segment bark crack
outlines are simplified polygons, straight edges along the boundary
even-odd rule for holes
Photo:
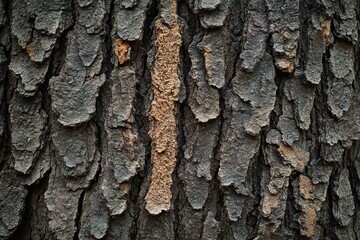
[[[74,240],[79,240],[79,235],[81,224],[81,218],[83,211],[84,198],[85,194],[86,191],[84,189],[81,194],[79,200],[78,207],[76,215],[75,222],[76,230],[74,236]]]

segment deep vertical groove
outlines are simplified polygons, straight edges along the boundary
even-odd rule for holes
[[[296,221],[296,217],[300,214],[298,210],[297,210],[295,206],[294,189],[292,184],[291,183],[296,180],[295,179],[299,177],[299,173],[294,173],[290,176],[289,180],[289,184],[287,189],[288,191],[287,195],[288,194],[286,202],[286,206],[284,216],[284,226],[288,229],[293,232],[293,234],[297,237],[294,239],[301,239],[300,234],[300,227],[298,221]]]
[[[174,239],[176,240],[180,240],[182,235],[180,231],[183,224],[180,214],[183,207],[188,204],[186,196],[184,183],[180,177],[181,172],[184,164],[183,160],[185,159],[184,154],[184,147],[186,143],[185,127],[186,123],[184,120],[186,115],[186,107],[189,106],[188,100],[190,87],[188,81],[188,77],[191,67],[191,62],[189,52],[189,45],[192,43],[194,35],[196,34],[195,29],[198,29],[199,22],[186,1],[178,1],[178,8],[177,13],[179,17],[180,30],[182,38],[182,44],[180,49],[181,69],[181,83],[186,95],[185,99],[182,102],[178,103],[178,109],[177,124],[178,134],[177,139],[178,145],[177,162],[173,174],[173,183],[172,190],[174,199],[173,203],[174,207],[174,213],[173,228],[175,234]]]
[[[213,199],[216,201],[216,208],[215,219],[223,224],[226,214],[224,214],[224,203],[225,203],[223,190],[222,192],[220,181],[218,177],[218,173],[220,168],[220,156],[221,140],[224,136],[223,130],[225,125],[224,113],[226,110],[226,106],[224,94],[224,90],[220,90],[220,112],[219,116],[220,120],[219,129],[216,146],[213,155],[213,162],[211,165],[211,172],[213,172],[212,178],[213,180],[209,192],[214,194],[209,196],[208,202]],[[225,229],[221,226],[220,235],[222,235]]]
[[[11,81],[9,71],[6,71],[4,82],[4,86],[2,100],[2,112],[4,124],[3,137],[3,147],[2,145],[3,153],[3,161],[0,165],[0,172],[8,168],[8,165],[11,158],[11,140],[10,121],[10,117],[9,108],[10,102],[14,88],[14,83],[9,82]],[[7,14],[7,23],[9,27],[10,32],[11,26],[11,21],[13,0],[5,1],[5,5],[4,3],[5,11]],[[8,51],[5,47],[4,50],[7,60],[7,70],[11,60],[12,43],[13,41],[12,36],[9,32],[10,35],[10,45]],[[6,30],[4,27],[2,31]]]
[[[251,182],[252,182],[253,193],[254,197],[254,204],[252,209],[247,216],[247,224],[253,231],[249,233],[250,236],[255,237],[257,236],[259,229],[259,225],[261,217],[260,208],[261,210],[261,202],[262,198],[261,196],[262,188],[261,184],[262,178],[262,174],[266,168],[267,170],[269,166],[266,166],[265,154],[266,140],[266,131],[262,131],[259,149],[259,154],[251,166],[252,172],[253,173]]]
[[[184,186],[179,176],[179,171],[182,159],[184,159],[184,154],[183,147],[185,144],[185,137],[184,128],[185,124],[179,120],[177,123],[178,134],[177,138],[178,148],[176,159],[176,165],[173,172],[173,183],[172,187],[173,201],[173,213],[174,211],[173,227],[175,240],[181,240],[179,233],[180,216],[179,214],[181,202],[180,199],[180,195],[184,196]],[[180,103],[178,107],[178,112],[177,116],[180,117],[176,119],[184,119],[184,103]]]
[[[219,170],[220,170],[221,154],[220,150],[222,145],[226,140],[226,133],[229,126],[229,121],[231,118],[231,106],[228,105],[229,97],[232,91],[232,79],[234,79],[240,65],[240,57],[241,49],[244,43],[243,34],[245,25],[246,9],[249,1],[236,0],[231,12],[234,21],[239,21],[236,23],[228,22],[229,26],[235,26],[238,24],[239,28],[234,28],[230,33],[231,44],[235,44],[228,50],[228,65],[230,66],[226,73],[226,81],[224,87],[219,90],[220,97],[219,101],[220,107],[220,112],[219,116],[220,120],[219,132],[214,153],[214,162],[211,167],[213,172],[213,183],[210,192],[214,192],[213,197],[216,201],[216,211],[215,218],[220,224],[220,231],[219,235],[220,239],[224,239],[230,236],[229,232],[231,227],[231,221],[227,219],[227,215],[225,207],[225,194],[222,188],[220,180],[218,176]]]
[[[83,210],[84,199],[85,193],[87,191],[83,190],[81,193],[79,200],[77,212],[75,220],[76,231],[74,235],[74,240],[79,240],[79,235],[81,224],[81,218]]]
[[[151,78],[150,74],[151,70],[147,65],[147,61],[149,57],[149,52],[152,46],[153,26],[155,19],[158,14],[157,1],[151,1],[145,20],[143,37],[140,44],[138,46],[142,52],[141,59],[142,67],[141,69],[137,69],[136,74],[139,81],[136,87],[136,96],[134,104],[135,110],[135,121],[136,125],[139,130],[139,138],[145,149],[145,161],[144,170],[139,172],[131,181],[131,197],[134,208],[134,215],[132,225],[132,230],[130,234],[132,240],[137,239],[138,235],[140,213],[143,203],[143,197],[142,189],[151,171],[151,143],[148,135],[149,129],[149,122],[147,109],[148,101],[151,89]]]
[[[335,231],[337,227],[335,218],[334,217],[332,212],[333,206],[333,195],[332,190],[334,187],[334,181],[335,177],[338,173],[338,169],[339,168],[335,167],[332,172],[329,181],[329,185],[327,191],[326,198],[326,202],[328,205],[328,210],[327,208],[328,213],[327,213],[330,219],[329,218],[329,223],[330,227],[327,227],[326,230],[326,235],[331,237],[331,239],[338,239],[336,236]]]
[[[20,240],[18,239],[27,240],[31,240],[32,238],[31,237],[32,227],[36,227],[32,224],[32,219],[34,216],[34,212],[37,211],[45,210],[43,209],[38,209],[38,205],[33,205],[34,202],[32,202],[34,199],[39,200],[42,193],[43,195],[47,188],[51,171],[49,169],[49,171],[45,173],[43,178],[42,178],[37,182],[32,185],[28,188],[29,193],[28,194],[25,201],[25,210],[23,216],[24,216],[22,220],[16,230],[13,234],[9,239],[10,240]],[[37,200],[35,203],[39,203]]]
[[[307,54],[309,42],[308,36],[310,13],[312,13],[308,10],[313,8],[312,4],[313,0],[299,0],[299,7],[300,15],[299,13],[300,29],[299,43],[298,50],[298,58],[299,62],[298,67],[299,65],[299,70],[305,70],[306,68]]]
[[[359,196],[356,188],[357,188],[358,181],[359,177],[357,173],[355,165],[355,161],[359,161],[358,157],[359,147],[359,141],[354,141],[351,147],[345,151],[344,155],[347,159],[348,157],[349,164],[347,168],[349,172],[349,180],[351,188],[352,194],[354,198],[355,209],[352,223],[352,229],[354,233],[355,237],[356,240],[360,239],[359,238],[358,234],[359,234],[356,229],[356,223],[358,220],[356,211],[359,209]]]

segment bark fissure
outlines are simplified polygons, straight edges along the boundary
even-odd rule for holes
[[[154,21],[159,12],[158,10],[156,1],[152,1],[146,14],[144,26],[144,34],[141,43],[141,50],[143,51],[141,54],[142,69],[139,69],[139,77],[140,81],[136,89],[136,100],[134,104],[136,111],[135,116],[136,122],[139,127],[139,137],[145,148],[144,169],[138,173],[133,182],[136,187],[133,188],[138,190],[133,193],[134,197],[133,201],[134,205],[133,230],[130,238],[134,240],[139,238],[139,229],[143,220],[142,212],[144,206],[144,202],[143,198],[148,186],[148,177],[151,172],[152,167],[151,164],[151,144],[148,133],[149,131],[149,110],[150,102],[151,80],[150,74],[151,70],[150,66],[148,66],[147,61],[152,58],[150,51],[153,46],[153,37]]]
[[[82,215],[83,209],[83,205],[84,201],[85,191],[83,191],[80,196],[78,205],[77,212],[75,220],[76,226],[76,231],[74,236],[74,240],[79,240],[80,223],[80,220]]]

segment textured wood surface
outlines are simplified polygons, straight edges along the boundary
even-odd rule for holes
[[[356,0],[157,0],[1,0],[0,8],[0,239],[25,240],[114,239],[227,239],[334,239],[360,239],[360,55],[359,42],[360,2]]]

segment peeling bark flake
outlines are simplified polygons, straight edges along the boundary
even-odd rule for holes
[[[309,153],[307,152],[303,149],[294,144],[293,146],[288,146],[284,144],[280,144],[278,151],[285,161],[284,162],[285,164],[289,164],[293,167],[299,172],[303,172],[309,160]]]

